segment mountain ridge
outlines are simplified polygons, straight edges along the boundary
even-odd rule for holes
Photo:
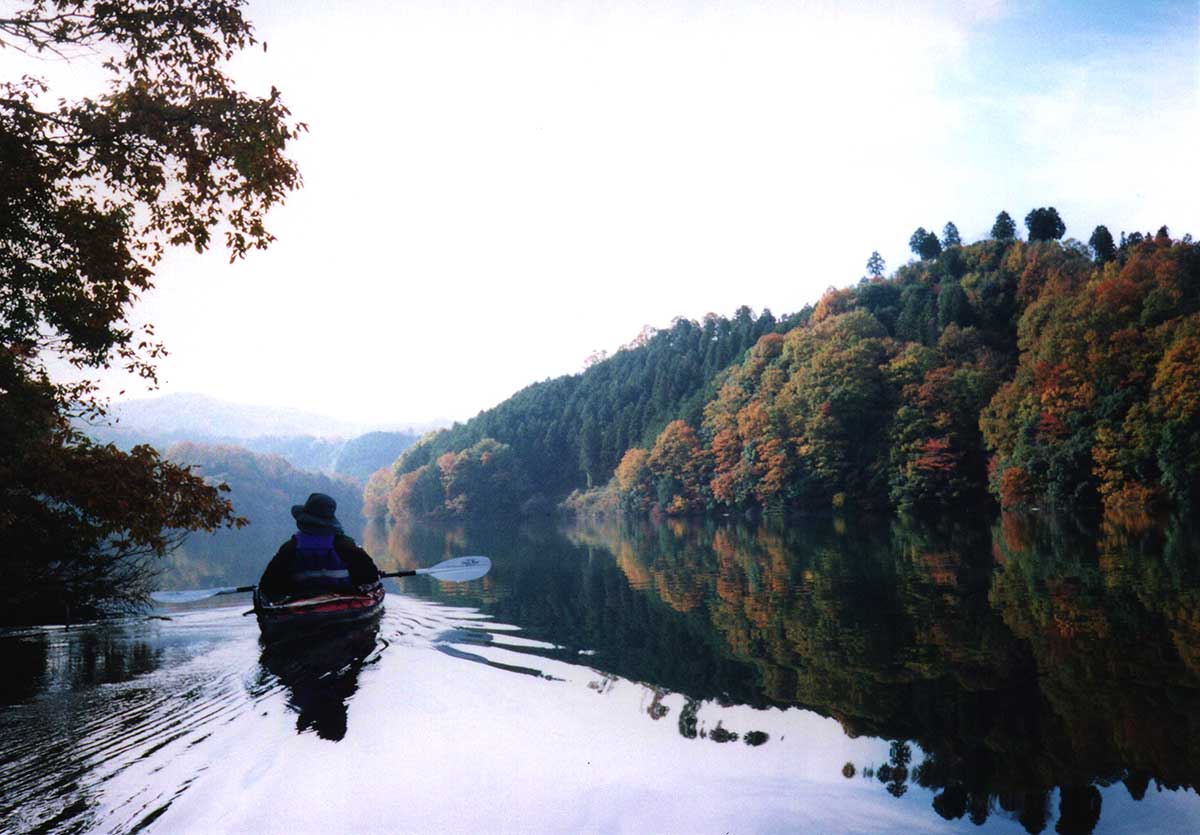
[[[178,440],[203,438],[242,439],[269,436],[300,436],[349,438],[375,431],[405,431],[417,434],[442,426],[445,422],[349,421],[313,412],[287,407],[242,403],[195,392],[180,392],[145,398],[134,398],[112,402],[106,417],[87,424],[88,434],[103,440],[132,433]]]

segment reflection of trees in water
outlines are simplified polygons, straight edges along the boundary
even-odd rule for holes
[[[698,711],[701,704],[696,700],[692,699],[688,699],[681,710],[678,722],[679,732],[684,738],[693,739],[697,738],[698,734]]]
[[[163,704],[180,694],[164,694],[157,686],[139,684],[135,679],[160,669],[165,653],[151,626],[128,621],[86,625],[68,630],[40,630],[0,636],[0,657],[6,662],[0,683],[0,832],[79,832],[97,829],[100,787],[107,777],[98,779],[91,773],[93,759],[101,759],[112,776],[144,752],[158,749],[166,736]],[[178,734],[180,722],[171,721],[169,733]],[[184,703],[198,697],[190,689],[184,696]]]
[[[0,649],[5,660],[5,674],[0,685],[0,705],[21,703],[41,692],[82,689],[98,685],[124,682],[158,669],[162,662],[163,649],[150,638],[134,638],[128,625],[121,623],[108,624],[100,623],[52,633],[38,632],[3,639]]]
[[[686,699],[679,716],[678,725],[680,735],[689,739],[706,739],[719,743],[737,742],[740,738],[747,746],[755,747],[765,744],[769,739],[769,735],[765,732],[754,730],[742,734],[734,730],[725,728],[723,720],[718,720],[715,727],[709,730],[701,725],[698,715],[701,703],[694,699]]]
[[[669,712],[670,708],[662,703],[662,699],[665,694],[661,689],[655,689],[653,698],[651,703],[647,710],[647,714],[654,720],[659,720],[666,716]]]
[[[48,672],[48,643],[45,633],[36,633],[18,638],[5,638],[0,646],[5,660],[6,674],[0,678],[0,706],[19,704],[32,698],[44,688],[44,681]]]
[[[1051,793],[1060,789],[1058,832],[1089,832],[1099,818],[1101,786],[1123,779],[1136,800],[1152,778],[1163,787],[1193,786],[1200,757],[1200,681],[1197,676],[1200,588],[1192,537],[1178,526],[1133,536],[1110,530],[1096,534],[1061,520],[1005,516],[995,528],[964,524],[932,529],[903,519],[881,528],[813,524],[799,529],[707,525],[628,532],[615,525],[587,530],[581,537],[612,542],[621,568],[673,606],[684,591],[691,611],[702,610],[732,656],[757,665],[764,694],[781,703],[802,705],[839,719],[850,733],[916,740],[928,754],[916,768],[895,744],[891,763],[867,770],[894,796],[903,796],[910,781],[936,792],[934,807],[941,816],[982,822],[998,808],[1035,833],[1048,825]],[[694,733],[686,715],[680,717],[681,733]]]
[[[379,624],[377,620],[344,631],[334,630],[266,644],[262,650],[261,663],[264,673],[275,676],[288,692],[288,707],[297,714],[296,726],[298,734],[311,730],[324,740],[339,741],[344,738],[348,727],[348,702],[357,691],[359,674],[376,650]]]
[[[452,603],[475,606],[500,621],[519,625],[525,634],[562,647],[545,653],[577,664],[580,650],[586,652],[588,664],[607,674],[701,700],[765,706],[752,664],[731,657],[701,612],[681,613],[662,603],[658,596],[633,587],[615,563],[611,552],[599,543],[573,543],[552,527],[452,529],[455,544],[450,552],[438,537],[439,526],[413,525],[414,540],[401,544],[400,553],[417,565],[431,565],[449,555],[480,553],[491,556],[494,568],[481,583],[441,584],[421,578],[405,579],[404,590]],[[393,558],[390,554],[378,559],[382,566]]]
[[[859,771],[900,797],[914,784],[932,791],[939,815],[982,822],[998,810],[1036,833],[1050,824],[1053,793],[1060,793],[1059,829],[1086,832],[1100,811],[1096,786],[1123,780],[1136,800],[1151,782],[1166,788],[1196,785],[1200,746],[1200,579],[1193,534],[1182,525],[1133,535],[1114,530],[1092,531],[1061,519],[1004,515],[997,523],[962,521],[933,528],[910,520],[813,521],[789,526],[701,523],[581,525],[568,531],[569,541],[549,531],[457,531],[454,548],[492,554],[495,564],[488,589],[429,586],[430,595],[477,604],[490,614],[567,649],[595,651],[588,661],[607,673],[647,684],[657,693],[646,712],[666,714],[660,694],[675,692],[686,697],[675,718],[683,737],[714,739],[697,718],[702,700],[753,705],[799,705],[838,719],[849,733],[912,741],[926,753],[917,765],[896,748],[893,762]],[[449,555],[447,541],[434,536],[409,558],[425,566]],[[717,740],[741,731],[718,726]],[[747,745],[760,738],[752,731],[740,735]]]

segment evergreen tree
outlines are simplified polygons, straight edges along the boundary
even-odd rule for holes
[[[1025,218],[1025,223],[1030,241],[1045,241],[1061,239],[1065,233],[1066,227],[1054,207],[1040,207],[1030,211]]]
[[[996,240],[1005,241],[1011,240],[1015,238],[1016,228],[1015,223],[1006,211],[1001,211],[997,216],[991,231],[991,237]]]
[[[901,295],[901,308],[896,324],[896,337],[905,340],[930,345],[936,340],[937,312],[936,302],[929,288],[922,284],[913,284],[904,288]]]
[[[866,265],[868,274],[876,278],[882,277],[886,269],[886,264],[884,260],[880,255],[878,251],[873,251]]]
[[[1094,254],[1095,260],[1101,264],[1112,261],[1116,254],[1116,247],[1112,235],[1104,225],[1098,225],[1094,230],[1088,242]]]
[[[953,222],[947,222],[943,230],[942,243],[943,247],[948,248],[955,246],[961,246],[962,242],[959,232],[956,226]]]
[[[910,238],[909,244],[911,250],[923,260],[927,260],[938,257],[942,250],[941,244],[935,233],[926,231],[923,227],[919,227]]]
[[[959,282],[954,280],[949,280],[942,284],[938,297],[938,324],[943,329],[949,324],[967,325],[970,311],[969,301]]]

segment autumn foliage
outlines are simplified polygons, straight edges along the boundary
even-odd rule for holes
[[[1200,253],[1192,241],[1147,236],[1101,264],[1073,242],[982,241],[903,268],[891,280],[865,280],[856,287],[826,292],[808,322],[785,333],[768,333],[726,373],[695,424],[671,423],[657,436],[648,468],[624,467],[617,488],[670,514],[717,508],[812,509],[844,504],[936,510],[978,500],[988,491],[1006,507],[1050,504],[1099,507],[1125,518],[1160,505],[1187,506],[1196,500],[1200,455]]]
[[[1187,508],[1195,500],[1200,436],[1200,256],[1194,244],[1149,238],[1124,252],[1121,259],[1099,267],[1058,254],[1037,276],[1038,289],[1018,324],[1020,359],[1012,379],[1002,385],[982,416],[984,438],[995,454],[995,478],[1004,502],[1020,493],[1064,504],[1099,498],[1106,512],[1128,515],[1133,508],[1150,509],[1166,504]]]
[[[95,379],[105,369],[124,368],[138,380],[155,383],[157,362],[166,352],[149,324],[138,325],[133,305],[153,288],[163,257],[176,246],[203,252],[222,237],[231,261],[272,243],[265,214],[302,183],[298,168],[286,152],[301,132],[275,89],[260,98],[241,91],[225,71],[235,54],[257,42],[238,0],[180,0],[168,3],[81,0],[31,1],[6,4],[0,24],[0,49],[27,59],[28,74],[12,69],[0,83],[0,435],[0,539],[5,569],[0,599],[0,623],[54,622],[129,610],[145,600],[157,559],[172,550],[187,530],[210,530],[242,523],[220,489],[145,445],[126,452],[93,442],[81,431],[78,418],[104,419]]]
[[[381,497],[386,487],[386,497],[382,501],[392,519],[427,519],[484,518],[517,513],[522,496],[526,494],[526,479],[522,468],[509,446],[487,437],[460,453],[445,452],[433,462],[405,472],[377,472],[369,486],[375,498],[373,504],[365,508],[368,515],[379,516]]]
[[[1098,250],[1059,236],[1057,222],[1039,241],[1016,240],[1012,230],[972,244],[955,243],[886,277],[875,275],[847,288],[830,288],[813,308],[779,319],[741,309],[735,319],[676,320],[669,331],[654,331],[576,376],[534,385],[492,410],[416,446],[397,462],[386,501],[391,513],[469,515],[481,500],[471,494],[483,483],[469,476],[462,491],[454,486],[461,456],[486,438],[509,447],[528,479],[514,478],[523,505],[557,502],[572,491],[595,490],[605,501],[572,501],[571,509],[602,507],[674,515],[876,508],[940,514],[997,501],[1004,507],[1066,506],[1076,510],[1094,508],[1128,521],[1159,508],[1191,506],[1200,495],[1200,246],[1165,234],[1123,236],[1120,248]]]

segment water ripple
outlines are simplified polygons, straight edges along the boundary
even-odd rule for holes
[[[246,716],[298,713],[301,731],[309,685],[330,686],[329,682],[373,668],[392,644],[432,648],[452,657],[524,674],[541,675],[541,671],[484,657],[456,646],[478,647],[494,644],[493,634],[512,630],[472,610],[392,595],[372,642],[350,657],[322,665],[301,652],[280,662],[275,653],[263,651],[254,622],[242,617],[241,606],[189,611],[168,619],[143,620],[73,629],[25,630],[0,636],[0,649],[20,645],[21,654],[42,657],[41,687],[31,698],[0,711],[0,832],[139,832],[151,827],[211,764],[206,747],[224,733],[223,728]],[[531,647],[508,645],[507,649],[528,652]]]

